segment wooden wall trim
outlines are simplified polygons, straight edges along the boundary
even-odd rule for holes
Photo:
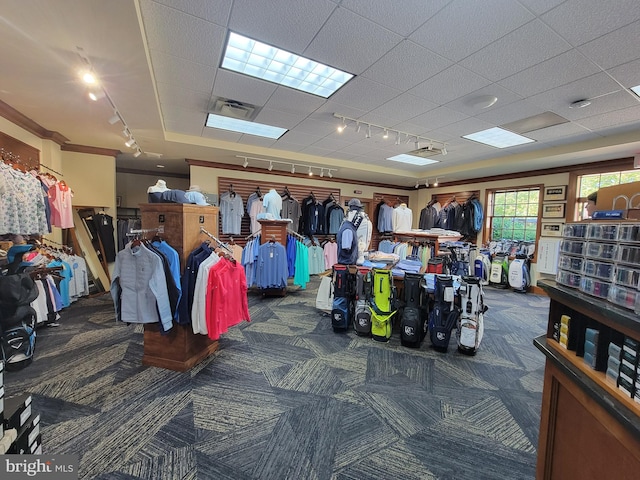
[[[191,166],[199,166],[209,168],[216,168],[230,170],[256,173],[268,175],[273,175],[281,177],[308,178],[306,173],[292,173],[279,170],[277,171],[269,171],[263,168],[248,167],[246,168],[240,165],[226,164],[222,163],[191,159],[184,159]],[[364,185],[389,189],[390,185],[376,182],[370,182],[349,178],[344,178],[334,175],[333,178],[326,177],[321,177],[318,175],[314,175],[314,180],[319,180],[332,183],[339,182],[344,182],[352,184]],[[406,187],[393,185],[392,188],[402,190],[414,190],[414,187]],[[322,168],[320,167],[311,165],[315,168]]]
[[[60,145],[62,145],[70,140],[68,139],[58,132],[50,131],[46,129],[34,121],[6,103],[0,100],[0,116],[1,116],[18,126],[42,139],[51,140]]]
[[[127,168],[116,167],[116,173],[120,173],[137,175],[154,176],[166,177],[186,179],[191,179],[189,174],[176,173],[170,172],[152,172],[144,170],[131,169]]]
[[[99,147],[90,146],[74,144],[68,144],[68,143],[61,146],[61,150],[64,151],[99,155],[110,156],[115,157],[123,152],[119,151],[121,150],[110,149]]]
[[[40,167],[40,152],[38,149],[0,131],[0,147],[7,153],[13,155],[13,163],[20,164],[29,170],[34,169],[38,170]]]
[[[445,187],[478,183],[483,183],[495,181],[518,179],[544,175],[549,175],[561,173],[567,173],[581,175],[605,172],[619,169],[622,170],[633,169],[633,157],[628,157],[616,159],[589,163],[585,164],[573,165],[543,169],[507,174],[449,182],[440,182],[439,187]]]

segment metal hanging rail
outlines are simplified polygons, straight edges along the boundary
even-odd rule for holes
[[[222,248],[223,248],[232,254],[233,252],[231,248],[225,243],[220,240],[215,236],[202,227],[200,227],[200,232],[206,235],[212,239]]]

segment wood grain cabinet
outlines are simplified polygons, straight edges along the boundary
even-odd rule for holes
[[[579,341],[584,342],[584,332],[587,328],[599,330],[598,355],[608,357],[608,343],[622,344],[625,338],[640,341],[640,318],[633,312],[547,280],[537,282],[550,297],[549,319],[547,333],[534,340],[535,346],[546,355],[536,479],[598,479],[640,479],[640,405],[605,375],[606,363],[598,371],[585,363]],[[570,315],[574,350],[563,348],[553,336],[561,315]]]

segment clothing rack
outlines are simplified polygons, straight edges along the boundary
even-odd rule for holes
[[[153,229],[132,229],[128,232],[125,234],[128,236],[137,236],[142,233],[150,233],[152,232],[161,234],[164,233],[164,225],[162,225],[158,227]]]
[[[255,233],[253,233],[245,237],[244,236],[244,240],[248,240],[255,237],[259,236],[261,232],[259,231]]]
[[[51,169],[51,168],[41,164],[40,167],[41,168],[43,168],[60,176],[64,176],[65,175],[61,173],[56,171],[57,170]]]
[[[202,227],[200,227],[200,232],[206,235],[215,241],[220,247],[224,249],[228,252],[232,254],[233,252],[231,248],[225,243],[220,240],[215,236]]]
[[[287,233],[303,241],[305,238],[305,237],[289,229],[287,229]]]

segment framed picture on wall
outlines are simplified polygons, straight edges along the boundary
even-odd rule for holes
[[[564,222],[541,222],[541,236],[550,237],[561,237],[563,233]]]
[[[567,193],[567,185],[563,186],[554,186],[544,187],[544,192],[543,201],[565,201]]]
[[[542,209],[542,218],[565,218],[565,203],[544,203]]]

